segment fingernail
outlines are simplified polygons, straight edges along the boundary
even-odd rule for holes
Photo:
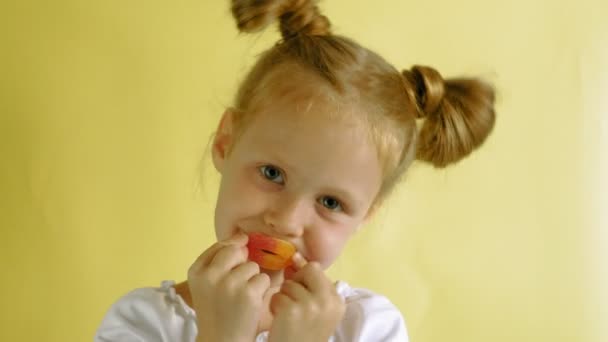
[[[297,268],[301,268],[305,266],[307,262],[305,258],[298,252],[297,252],[293,255],[292,259],[294,263]]]

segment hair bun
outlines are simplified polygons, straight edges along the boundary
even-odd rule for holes
[[[415,66],[408,70],[404,70],[403,73],[404,77],[411,83],[415,90],[415,97],[417,105],[419,109],[418,117],[422,117],[432,115],[439,109],[439,106],[445,95],[445,89],[444,80],[438,71],[431,67],[423,66]]]
[[[275,21],[282,13],[282,9],[286,1],[262,0],[263,1],[249,0],[232,0],[232,4],[231,9],[233,16],[236,20],[238,29],[243,32],[257,32],[267,27],[271,23]]]
[[[416,102],[417,116],[426,119],[419,132],[416,157],[420,160],[428,162],[437,167],[443,167],[456,162],[467,156],[484,142],[493,129],[495,121],[494,101],[495,97],[494,88],[490,85],[481,80],[472,78],[461,78],[444,80],[438,72],[433,68],[421,66],[415,66],[410,70],[406,70],[402,72],[407,84],[406,90],[412,100]]]
[[[300,33],[308,35],[329,35],[331,23],[325,16],[321,14],[315,0],[232,0],[232,6],[231,8],[233,16],[237,22],[238,29],[243,32],[254,32],[259,31],[265,28],[276,20],[280,19],[280,30],[284,38],[288,38]]]
[[[311,36],[319,36],[328,35],[330,32],[330,22],[326,16],[322,15],[315,1],[309,0],[292,0],[291,5],[281,16],[281,30],[283,37],[287,38],[296,34],[301,33]]]

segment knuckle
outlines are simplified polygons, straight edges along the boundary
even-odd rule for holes
[[[189,267],[187,274],[188,279],[198,279],[205,278],[208,272],[206,272],[207,270],[205,269],[200,265],[196,263]]]
[[[236,253],[234,252],[237,250],[236,246],[232,245],[229,245],[221,247],[221,249],[218,253],[218,254],[220,253],[223,255]]]
[[[221,256],[223,257],[227,255],[231,254],[235,251],[235,247],[232,245],[229,245],[225,246],[221,246],[219,250],[216,255],[217,256]],[[218,258],[214,258],[215,261]]]
[[[302,312],[301,308],[297,305],[288,305],[284,308],[284,312],[285,316],[293,320],[298,320],[302,318]]]
[[[201,276],[205,279],[210,283],[212,283],[216,284],[221,282],[221,274],[219,270],[212,268],[210,268],[202,272]]]
[[[251,286],[246,286],[240,293],[240,298],[245,302],[255,306],[261,305],[263,300],[262,295],[259,290]]]
[[[238,245],[232,244],[230,244],[224,247],[223,248],[231,252],[231,253],[235,253],[243,249],[242,248],[242,247]]]
[[[307,312],[313,317],[318,315],[324,312],[325,310],[324,305],[320,304],[315,301],[316,302],[311,302],[307,307]]]
[[[259,277],[264,287],[265,288],[269,287],[271,283],[270,278],[270,276],[264,273],[260,273],[255,277]]]
[[[258,264],[252,261],[248,261],[247,264],[250,269],[251,267],[252,272],[259,273],[260,273],[260,268]]]
[[[290,280],[285,280],[281,286],[282,289],[289,290],[293,289],[294,285],[294,282]]]
[[[322,276],[323,274],[320,267],[317,262],[313,262],[308,264],[307,265],[303,270],[307,277],[314,278],[318,278]]]
[[[239,253],[243,254],[246,250],[247,252],[247,248],[243,246],[234,244],[232,244],[228,247],[235,253]]]
[[[224,293],[232,295],[236,293],[241,285],[234,278],[229,276],[224,277],[218,281],[218,285],[222,290]]]
[[[338,293],[329,293],[317,303],[319,312],[317,313],[328,313],[342,315],[346,309],[346,305]]]
[[[256,301],[260,297],[259,292],[255,288],[251,286],[246,286],[243,292],[243,296],[247,301],[252,302]]]

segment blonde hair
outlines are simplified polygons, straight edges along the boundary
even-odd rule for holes
[[[232,0],[232,12],[240,32],[256,32],[279,20],[282,39],[270,49],[263,53],[239,87],[234,104],[237,111],[234,120],[235,129],[243,129],[252,118],[252,107],[263,100],[260,95],[268,84],[276,86],[278,74],[287,79],[284,71],[288,65],[292,74],[294,66],[314,75],[341,96],[357,96],[372,139],[377,146],[383,167],[384,177],[378,199],[382,199],[393,187],[414,159],[428,162],[437,167],[443,167],[461,160],[482,144],[492,130],[495,120],[493,87],[478,79],[469,78],[445,79],[434,69],[427,66],[415,66],[401,73],[378,55],[348,38],[332,34],[328,18],[321,14],[315,0]],[[425,119],[419,132],[416,126],[416,119]]]

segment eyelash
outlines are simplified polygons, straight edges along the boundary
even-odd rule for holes
[[[270,165],[262,165],[264,166],[260,166],[258,169],[261,175],[265,179],[277,184],[284,184],[285,180],[284,180],[280,183],[275,182],[274,180],[269,177],[268,176],[266,172],[269,169],[273,169],[276,171],[278,171],[279,175],[276,177],[280,176],[283,177],[284,172],[280,169],[274,166]]]
[[[264,179],[274,183],[283,185],[285,182],[285,180],[279,183],[274,181],[275,177],[280,177],[284,178],[284,172],[280,169],[272,165],[263,165],[258,168],[259,173]],[[344,212],[345,208],[341,201],[335,197],[327,196],[322,196],[317,202],[327,209],[333,212]],[[329,199],[335,201],[338,209],[333,209],[326,206],[322,201]],[[267,172],[270,168],[276,171],[278,171],[278,175],[273,178],[268,176]]]
[[[333,212],[344,212],[344,207],[341,202],[337,199],[333,197],[329,196],[323,196],[317,201],[327,209]],[[336,202],[339,209],[333,209],[326,206],[322,203],[324,199],[330,199]]]

